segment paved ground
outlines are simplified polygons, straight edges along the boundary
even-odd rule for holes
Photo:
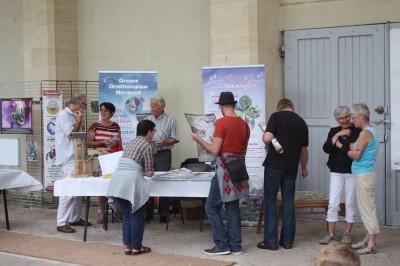
[[[242,227],[244,253],[240,255],[234,255],[216,256],[215,259],[234,261],[241,265],[312,265],[314,260],[322,246],[317,242],[325,233],[325,222],[321,220],[297,219],[297,233],[294,248],[290,250],[285,250],[281,248],[277,251],[261,250],[256,247],[257,243],[262,240],[262,235],[257,235],[255,227]],[[165,224],[161,224],[156,220],[152,220],[150,224],[146,224],[144,239],[144,244],[151,247],[156,252],[192,256],[203,258],[211,258],[201,253],[203,249],[212,247],[212,233],[209,225],[204,225],[203,232],[199,232],[199,220],[188,220],[182,225],[180,218],[172,218],[169,229],[165,231]],[[72,234],[63,234],[56,231],[56,209],[30,209],[17,206],[9,206],[10,223],[12,232],[16,232],[81,241],[83,236],[83,228],[75,227],[78,233]],[[400,259],[400,228],[394,227],[381,227],[382,231],[378,238],[378,253],[361,257],[362,265],[399,265]],[[105,243],[121,247],[121,224],[110,224],[108,231],[104,231],[101,226],[95,225],[89,228],[88,232],[87,241]],[[51,265],[72,265],[64,263],[4,253],[0,253],[0,265],[22,265],[26,266]],[[353,236],[356,241],[363,237],[363,225],[355,225]],[[3,209],[0,205],[0,230],[6,230]],[[92,207],[89,221],[96,223],[96,207]],[[339,224],[337,234],[341,236],[345,224]]]

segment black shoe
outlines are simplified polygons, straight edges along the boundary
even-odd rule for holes
[[[160,223],[166,223],[167,221],[167,216],[160,216]]]
[[[210,249],[206,249],[202,252],[205,254],[210,255],[227,255],[231,253],[231,251],[230,250],[226,250],[222,251],[218,250],[216,246]]]
[[[293,248],[293,244],[284,244],[284,243],[280,241],[279,244],[281,246],[285,249],[292,249]]]
[[[263,241],[257,244],[258,249],[259,248],[262,249],[274,250],[278,250],[278,246],[276,245],[271,245],[265,244]]]

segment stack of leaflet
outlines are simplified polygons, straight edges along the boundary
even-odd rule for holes
[[[193,172],[189,169],[185,168],[181,168],[179,169],[170,171],[157,174],[152,179],[152,180],[163,181],[207,181],[211,180],[215,173],[213,172]]]
[[[173,170],[169,171],[156,176],[152,178],[152,180],[163,181],[185,181],[189,179],[190,175],[192,175],[192,174],[191,170],[184,168],[179,168],[181,169]]]
[[[189,181],[210,181],[215,174],[215,172],[192,172],[193,175],[189,178]]]

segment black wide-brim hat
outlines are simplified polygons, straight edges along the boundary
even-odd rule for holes
[[[238,102],[234,100],[234,96],[233,96],[232,92],[221,92],[219,99],[219,101],[214,104],[224,105],[231,104],[235,104]]]

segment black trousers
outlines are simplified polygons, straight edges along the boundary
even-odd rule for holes
[[[154,156],[154,170],[157,171],[169,171],[171,170],[172,160],[172,155],[171,150],[167,149],[169,150],[162,150],[157,152]],[[160,216],[167,216],[169,211],[169,198],[161,197],[160,197],[158,203],[158,212]],[[153,216],[154,212],[154,197],[150,197],[150,198],[146,205],[146,218],[150,220]]]

